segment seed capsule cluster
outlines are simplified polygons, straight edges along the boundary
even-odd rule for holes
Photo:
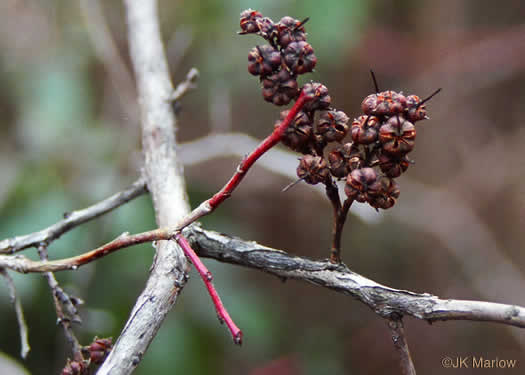
[[[407,96],[390,90],[368,95],[363,101],[361,106],[363,114],[354,119],[351,125],[350,133],[352,141],[335,148],[328,156],[330,170],[333,176],[346,181],[345,192],[348,198],[360,202],[366,202],[376,209],[388,209],[394,205],[400,193],[399,187],[395,179],[407,170],[411,162],[406,155],[414,149],[416,134],[414,123],[427,118],[424,102],[418,97],[414,95]]]
[[[384,91],[369,95],[364,99],[361,106],[363,114],[354,119],[352,123],[344,112],[331,107],[331,98],[326,87],[320,83],[312,82],[304,85],[302,89],[315,99],[306,103],[280,138],[283,144],[293,150],[302,154],[297,171],[298,177],[311,185],[321,183],[334,187],[334,180],[346,180],[345,192],[349,200],[368,203],[374,208],[388,209],[394,205],[400,193],[398,185],[394,180],[407,170],[411,162],[407,156],[414,148],[416,134],[415,123],[427,118],[425,104],[430,97],[424,100],[415,95],[406,96],[394,91]],[[239,34],[257,34],[266,40],[268,44],[254,47],[248,55],[248,72],[261,78],[263,99],[279,106],[287,104],[298,97],[300,90],[297,83],[298,75],[311,72],[317,63],[313,49],[307,41],[304,23],[290,17],[283,17],[277,24],[257,11],[249,9],[241,13]],[[290,111],[282,112],[274,127],[278,127]],[[336,147],[328,151],[326,146],[336,142]],[[348,135],[352,140],[344,143]]]
[[[297,76],[313,71],[317,61],[312,46],[306,42],[306,33],[302,22],[291,17],[283,17],[278,23],[274,23],[271,19],[252,9],[241,12],[239,34],[257,34],[266,40],[268,44],[257,46],[250,51],[248,57],[248,70],[252,75],[259,76],[262,84],[262,93],[265,100],[279,106],[286,105],[300,94],[297,82]]]
[[[331,183],[332,179],[345,180],[345,192],[348,198],[360,202],[366,202],[376,209],[387,209],[393,206],[400,194],[399,187],[395,179],[407,170],[411,163],[407,156],[414,148],[416,133],[414,123],[427,118],[424,102],[414,95],[407,96],[393,91],[385,91],[367,96],[362,103],[363,114],[354,119],[348,126],[348,118],[344,112],[329,108],[330,102],[326,87],[313,83],[322,94],[320,101],[311,103],[309,107],[298,113],[293,122],[282,138],[282,142],[291,149],[304,154],[297,169],[298,177],[310,184]],[[314,124],[312,110],[320,110],[316,127]],[[339,143],[331,152],[326,152],[326,146],[333,142]],[[352,140],[344,143],[347,133]],[[287,115],[286,111],[281,114],[281,120]]]

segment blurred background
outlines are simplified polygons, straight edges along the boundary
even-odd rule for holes
[[[502,2],[465,0],[375,1],[353,0],[329,1],[159,1],[163,37],[174,82],[180,81],[192,66],[202,72],[198,88],[182,100],[177,137],[183,143],[217,133],[241,132],[262,140],[272,129],[280,109],[263,101],[257,78],[247,74],[248,49],[264,40],[252,35],[237,36],[240,11],[251,7],[276,21],[287,14],[299,19],[311,17],[305,28],[318,59],[316,71],[305,78],[321,81],[329,88],[333,105],[355,118],[363,98],[374,91],[368,70],[374,69],[381,89],[391,89],[425,97],[440,86],[444,90],[427,105],[431,119],[419,124],[416,148],[410,156],[417,162],[400,178],[401,198],[391,210],[380,214],[354,206],[343,235],[343,260],[355,271],[385,285],[452,298],[482,300],[525,305],[525,255],[523,241],[525,185],[525,2],[517,0]],[[0,239],[37,231],[59,220],[64,212],[87,206],[125,188],[137,178],[142,163],[138,106],[128,51],[124,6],[121,1],[79,0],[2,0],[0,8]],[[220,325],[204,287],[193,270],[191,280],[135,373],[139,374],[353,374],[398,374],[398,360],[386,322],[360,303],[337,293],[292,280],[285,283],[263,273],[207,260],[222,299],[246,337],[242,349],[233,345],[225,327]],[[203,222],[205,227],[316,259],[328,257],[332,211],[328,200],[304,183],[283,194],[280,190],[291,181],[284,166],[279,174],[256,165],[234,196]],[[56,274],[63,287],[87,302],[81,309],[83,324],[75,330],[85,345],[96,335],[117,337],[146,279],[153,254],[152,245],[142,245],[111,255],[76,271]],[[440,363],[443,356],[481,356],[491,359],[518,359],[522,371],[525,364],[525,331],[501,325],[471,322],[425,322],[406,317],[405,326],[416,367],[421,374],[446,374]],[[56,316],[47,284],[43,276],[12,274],[25,310],[32,349],[27,360],[21,360],[17,322],[4,285],[0,286],[0,362],[15,361],[32,374],[59,373],[70,353],[61,328],[55,325]],[[71,256],[103,244],[123,232],[140,232],[156,227],[150,198],[144,195],[109,214],[69,232],[49,247],[50,258]],[[193,207],[221,187],[234,170],[241,157],[227,156],[185,166],[185,176]],[[37,259],[35,248],[23,253]],[[462,369],[461,374],[475,374],[475,369]]]

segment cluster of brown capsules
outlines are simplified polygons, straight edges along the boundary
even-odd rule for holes
[[[362,110],[364,114],[354,119],[350,130],[352,141],[335,148],[328,156],[329,169],[334,177],[341,179],[346,178],[345,192],[348,198],[361,202],[367,202],[376,209],[387,209],[393,206],[399,196],[399,188],[394,179],[398,177],[408,169],[409,165],[413,163],[407,156],[414,148],[416,133],[415,123],[428,118],[425,105],[428,100],[440,91],[439,89],[423,101],[416,95],[407,95],[389,90],[369,95],[362,102]]]
[[[248,70],[251,74],[259,76],[263,87],[262,92],[265,100],[279,106],[288,104],[292,99],[296,99],[300,92],[297,81],[298,76],[312,71],[317,63],[317,59],[311,46],[306,40],[306,33],[303,25],[308,20],[300,21],[290,17],[283,17],[278,23],[274,23],[270,18],[262,16],[260,12],[249,9],[241,13],[240,25],[241,29],[240,34],[257,34],[266,40],[268,44],[256,46],[250,52],[248,56]]]
[[[331,99],[325,86],[314,82],[305,84],[302,90],[313,90],[316,94],[316,100],[305,104],[281,137],[281,142],[292,150],[304,154],[299,163],[297,174],[300,179],[310,184],[322,183],[331,187],[335,186],[334,180],[346,180],[345,193],[350,201],[366,202],[376,209],[388,209],[394,205],[400,193],[398,185],[394,179],[406,171],[411,163],[407,156],[414,147],[416,134],[415,123],[427,118],[425,104],[438,90],[423,101],[418,96],[389,91],[379,92],[374,76],[377,92],[368,96],[362,102],[363,115],[359,116],[349,126],[349,118],[344,112],[331,107]],[[312,71],[317,62],[313,49],[306,41],[304,22],[285,16],[277,24],[257,11],[249,9],[241,13],[241,34],[256,34],[264,38],[269,44],[253,47],[248,56],[248,69],[251,74],[260,76],[264,99],[276,105],[286,105],[300,94],[296,76]],[[274,127],[278,127],[288,114],[286,110],[282,112]],[[330,153],[325,147],[331,143],[339,143]],[[350,131],[352,141],[344,143],[345,138]]]

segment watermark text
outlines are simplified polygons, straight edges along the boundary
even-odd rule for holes
[[[442,358],[441,365],[445,368],[450,368],[457,369],[461,368],[498,369],[503,369],[518,368],[519,363],[517,359],[509,359],[496,357],[490,358],[479,356],[446,356]]]

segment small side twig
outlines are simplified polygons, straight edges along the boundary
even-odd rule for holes
[[[231,334],[235,344],[242,345],[242,332],[236,325],[230,316],[223,304],[212,282],[213,278],[211,273],[202,262],[183,235],[177,234],[175,238],[177,242],[181,247],[186,255],[193,264],[201,277],[211,297],[217,313],[220,322],[226,324]]]
[[[190,91],[196,87],[196,83],[199,77],[199,71],[194,67],[190,69],[183,81],[179,83],[168,99],[174,102],[178,101]]]
[[[106,199],[84,209],[79,210],[64,214],[64,219],[40,231],[0,241],[0,253],[13,253],[29,247],[38,247],[42,242],[47,244],[57,239],[63,234],[77,226],[102,215],[145,193],[147,190],[146,184],[144,179],[141,178],[126,189],[111,196]]]
[[[388,324],[391,331],[391,336],[395,347],[399,353],[400,357],[400,363],[403,375],[416,375],[416,371],[412,360],[408,345],[405,334],[402,319],[392,318]]]
[[[51,272],[45,272],[44,275],[51,290],[53,300],[57,317],[57,324],[60,324],[63,328],[67,340],[71,346],[74,360],[82,362],[83,358],[81,350],[81,346],[73,331],[72,324],[74,322],[80,323],[81,319],[75,306],[71,299],[63,290],[59,285],[53,273]],[[38,248],[38,252],[42,261],[48,261],[47,245],[41,244]]]
[[[25,320],[21,303],[17,296],[15,287],[14,283],[12,279],[8,273],[4,268],[0,268],[0,275],[4,278],[8,288],[11,302],[14,306],[15,311],[19,327],[19,331],[21,343],[21,357],[25,359],[31,349],[28,340],[28,328]]]

